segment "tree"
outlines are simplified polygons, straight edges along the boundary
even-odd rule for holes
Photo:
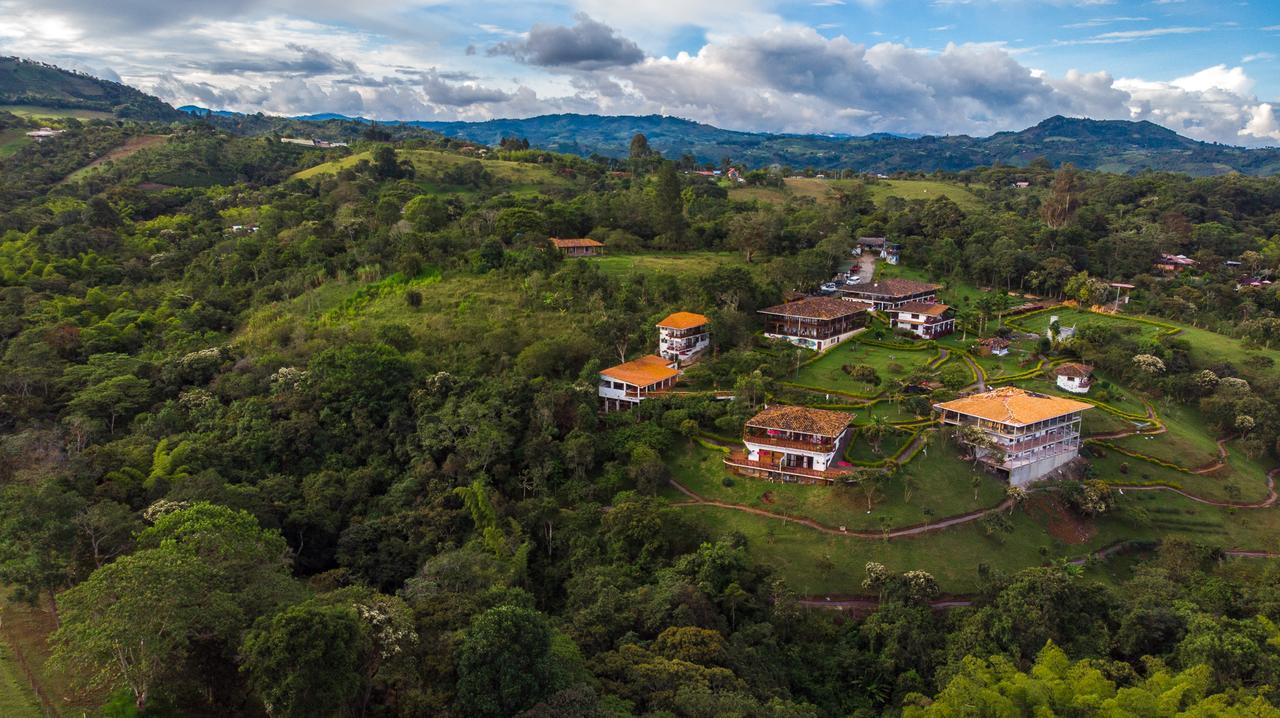
[[[636,133],[631,139],[629,145],[629,157],[634,167],[639,167],[643,162],[651,157],[654,153],[649,144],[646,136],[641,133]]]
[[[233,596],[224,589],[216,569],[195,556],[168,546],[125,556],[95,571],[88,579],[58,596],[63,623],[51,637],[55,660],[70,669],[88,685],[111,689],[124,685],[132,692],[138,711],[144,711],[155,689],[167,678],[180,674],[197,636],[220,632],[223,625],[234,622],[241,613]]]
[[[658,171],[654,197],[655,211],[655,226],[660,234],[666,235],[672,240],[682,240],[685,229],[684,209],[679,176],[674,162],[664,160]]]
[[[34,604],[46,595],[56,621],[58,616],[53,594],[69,585],[74,575],[73,551],[76,540],[75,518],[84,510],[85,501],[76,494],[62,490],[51,481],[42,485],[13,484],[6,487],[0,495],[0,580],[12,588],[16,598]]]
[[[1051,185],[1049,195],[1041,206],[1040,215],[1045,224],[1053,229],[1060,229],[1067,224],[1079,208],[1079,196],[1080,173],[1068,162],[1062,166],[1055,175]]]
[[[780,218],[772,210],[757,210],[752,212],[737,215],[730,220],[728,241],[731,246],[742,252],[746,261],[750,264],[755,254],[765,249],[781,229]]]
[[[463,714],[483,718],[502,718],[513,715],[536,704],[561,688],[553,684],[553,674],[550,626],[543,615],[532,609],[503,604],[477,615],[463,637],[458,656],[457,703]]]
[[[261,620],[245,637],[241,651],[243,658],[242,670],[247,674],[250,685],[263,701],[269,715],[281,718],[301,718],[309,716],[338,716],[347,714],[365,680],[360,670],[364,654],[369,650],[368,641],[355,610],[351,606],[321,605],[311,601],[290,607],[268,619]]]
[[[869,423],[860,428],[863,434],[871,444],[876,454],[880,454],[882,441],[894,428],[887,418],[881,414],[877,414],[872,416]]]

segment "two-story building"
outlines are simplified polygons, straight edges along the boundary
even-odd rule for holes
[[[979,461],[1007,476],[1011,485],[1020,486],[1039,480],[1077,457],[1081,443],[1080,426],[1082,412],[1093,407],[1083,402],[1031,392],[1015,387],[1001,387],[994,390],[934,405],[942,424],[960,427],[977,427],[981,433],[981,441],[961,440]]]
[[[674,312],[656,324],[659,334],[658,354],[665,359],[676,361],[681,366],[696,360],[705,351],[710,347],[710,321],[705,315],[689,312]]]
[[[765,317],[765,336],[769,338],[782,339],[797,345],[822,352],[844,341],[865,327],[867,310],[865,305],[832,297],[817,296],[806,298],[759,310]]]
[[[1084,394],[1091,390],[1093,367],[1082,363],[1070,362],[1059,365],[1053,371],[1058,387],[1073,393]]]
[[[955,314],[948,305],[940,303],[931,303],[911,302],[885,311],[890,319],[891,328],[908,330],[918,337],[925,339],[933,339],[953,332],[955,327]]]
[[[873,305],[876,310],[888,310],[912,303],[931,303],[936,301],[936,294],[941,285],[900,278],[888,278],[845,285],[839,289],[845,298],[862,301]]]
[[[551,244],[566,257],[588,257],[603,256],[605,244],[589,238],[573,238],[569,239],[557,238],[550,238]]]
[[[743,438],[745,450],[732,452],[723,462],[732,470],[744,475],[778,481],[809,483],[832,482],[854,470],[841,458],[852,434],[853,414],[800,406],[776,405],[765,408],[745,423]]]
[[[607,412],[630,409],[645,399],[669,390],[674,386],[680,374],[673,361],[654,355],[648,355],[602,370],[599,376],[598,392],[603,410]]]

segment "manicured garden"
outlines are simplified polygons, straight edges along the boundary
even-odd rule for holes
[[[835,486],[778,483],[731,474],[723,465],[723,453],[695,445],[682,447],[673,452],[669,463],[675,480],[706,499],[733,503],[791,516],[810,519],[831,527],[844,526],[850,530],[873,531],[911,526],[996,505],[1006,496],[1005,483],[993,475],[976,469],[961,459],[954,446],[935,433],[921,453],[891,477],[876,477],[866,482]],[[896,448],[886,439],[883,448],[886,457]],[[868,514],[868,489],[871,493],[871,510]]]
[[[799,386],[821,390],[829,390],[867,397],[876,396],[885,390],[885,383],[892,380],[905,378],[915,371],[924,368],[938,357],[938,351],[924,343],[909,345],[905,348],[891,348],[869,344],[856,337],[828,351],[823,355],[803,366],[791,381]],[[878,385],[860,381],[844,371],[843,366],[865,364],[873,368],[881,381]]]

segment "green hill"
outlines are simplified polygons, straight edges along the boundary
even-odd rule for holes
[[[0,58],[0,106],[16,106],[19,114],[40,114],[40,110],[62,110],[71,115],[87,116],[81,113],[104,113],[123,119],[169,121],[182,119],[184,115],[159,99],[126,85],[66,70],[50,65],[13,57]]]

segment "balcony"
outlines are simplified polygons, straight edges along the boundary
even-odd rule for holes
[[[748,472],[764,472],[769,475],[790,476],[795,477],[808,481],[817,480],[831,482],[854,473],[853,467],[834,467],[824,471],[817,470],[800,467],[780,466],[776,463],[750,460],[745,452],[733,451],[724,460],[725,466],[738,470]]]
[[[744,434],[743,441],[760,445],[799,450],[817,453],[831,453],[835,451],[836,441],[823,439],[818,441],[793,439],[764,435]]]

